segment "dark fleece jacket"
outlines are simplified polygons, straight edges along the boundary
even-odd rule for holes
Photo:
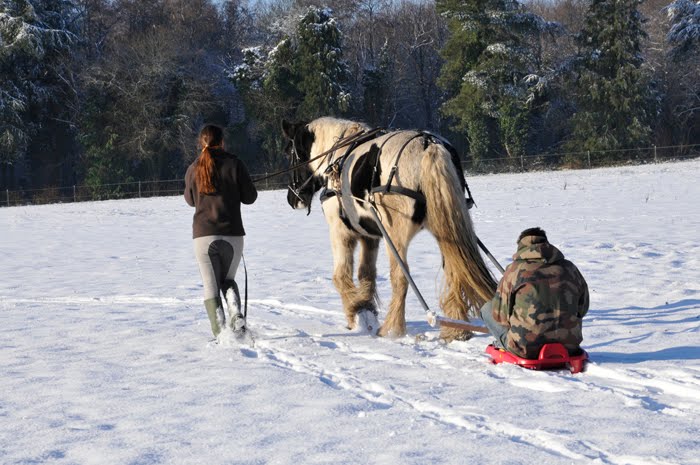
[[[185,178],[185,190],[184,194],[186,202],[195,208],[193,220],[193,238],[214,235],[245,236],[241,215],[241,204],[251,204],[257,199],[257,191],[244,164],[234,155],[219,149],[211,149],[211,154],[214,161],[216,174],[214,183],[216,190],[211,194],[200,193],[197,186],[195,174],[197,159],[188,167]]]

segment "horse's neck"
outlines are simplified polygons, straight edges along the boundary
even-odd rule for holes
[[[328,160],[334,155],[332,154],[328,154],[315,160],[309,165],[313,172],[317,175],[322,175],[332,161]],[[326,150],[319,152],[322,153]],[[314,156],[318,157],[318,155]]]
[[[340,147],[335,150],[332,150],[338,143],[342,136],[340,135],[333,138],[326,142],[318,145],[322,148],[315,155],[311,154],[311,158],[318,158],[312,162],[311,167],[315,173],[320,174],[324,172],[327,168],[341,157],[342,157],[347,149],[347,146]],[[320,155],[324,153],[327,153],[321,157]]]
[[[350,138],[370,129],[360,123],[346,120],[322,119],[314,126],[313,130],[317,137],[317,144],[319,149],[316,155],[311,154],[311,158],[320,157],[311,166],[317,174],[325,169],[347,153],[349,144],[348,143]],[[319,155],[328,151],[326,156],[319,157]],[[341,145],[337,149],[331,150],[338,145]]]

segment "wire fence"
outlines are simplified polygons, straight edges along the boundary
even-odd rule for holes
[[[173,179],[171,180],[158,180],[115,183],[96,185],[78,185],[37,189],[12,190],[6,189],[4,193],[5,198],[0,201],[0,206],[4,207],[26,205],[36,205],[56,203],[64,203],[121,199],[127,199],[170,196],[182,195],[184,191],[184,179]],[[257,187],[262,190],[280,189],[286,187],[286,182],[271,180],[267,180]]]
[[[544,154],[528,156],[493,158],[486,160],[470,160],[463,162],[463,168],[469,174],[501,173],[569,169],[588,169],[601,167],[669,162],[692,159],[700,157],[700,144],[693,145],[672,146],[602,151],[588,151]],[[78,185],[37,189],[5,190],[4,199],[0,198],[0,206],[5,207],[118,199],[126,199],[182,195],[184,191],[184,179],[179,179],[125,182],[97,185]],[[274,178],[264,179],[255,186],[260,190],[273,190],[286,188],[289,176],[285,174]],[[252,179],[268,177],[271,173],[251,174]]]
[[[470,160],[463,163],[464,169],[469,173],[477,174],[572,169],[590,169],[604,167],[670,162],[693,159],[700,157],[700,144],[682,145],[625,149],[598,151],[587,151],[552,153],[515,157],[505,157],[482,160]]]

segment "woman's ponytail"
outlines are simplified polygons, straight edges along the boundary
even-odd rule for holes
[[[197,161],[195,172],[195,179],[199,192],[205,194],[211,194],[216,192],[217,173],[216,173],[214,161],[211,151],[212,148],[221,148],[223,141],[223,130],[217,126],[207,125],[201,130],[199,138],[202,149]]]
[[[196,177],[196,183],[200,192],[206,194],[210,194],[216,191],[214,183],[215,170],[214,169],[214,161],[208,146],[203,148],[197,162],[195,177]]]

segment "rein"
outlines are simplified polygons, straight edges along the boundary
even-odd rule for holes
[[[259,178],[253,179],[253,183],[255,183],[281,175],[295,170],[301,167],[308,165],[313,162],[328,155],[333,152],[339,149],[350,145],[363,137],[375,134],[383,130],[382,128],[376,128],[366,132],[361,131],[346,138],[341,138],[329,149],[309,160],[297,163],[286,169],[280,170]]]

